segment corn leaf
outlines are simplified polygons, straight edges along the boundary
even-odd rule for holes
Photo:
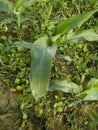
[[[98,91],[98,79],[93,78],[93,79],[90,80],[87,85],[84,89],[85,90],[77,95],[78,96],[79,96],[83,98],[83,100],[97,100],[98,96],[97,97]]]
[[[84,40],[84,39],[88,41],[97,41],[98,40],[98,36],[94,31],[93,29],[90,29],[86,30],[79,30],[75,32],[70,32],[72,33],[67,34],[67,36],[66,40],[70,41],[71,43],[71,41],[74,42],[78,42],[80,40]]]
[[[63,92],[75,94],[80,92],[82,88],[80,87],[82,86],[79,86],[76,84],[72,82],[70,82],[66,80],[62,80],[62,81],[57,80],[55,81],[51,81],[49,89],[50,91],[59,90],[63,91]]]
[[[98,11],[98,10],[92,10],[94,11],[90,11],[82,14],[75,15],[77,16],[73,16],[70,18],[66,19],[58,24],[58,26],[57,26],[55,31],[54,34],[57,35],[61,33],[67,33],[71,30],[77,27],[81,27],[81,25],[91,17],[94,13]]]
[[[51,68],[51,63],[53,58],[54,58],[56,51],[57,47],[55,46],[48,46],[47,43],[48,45],[48,41],[47,37],[41,37],[43,38],[39,38],[33,45],[31,49],[31,64],[30,77],[29,75],[30,80],[30,84],[31,90],[33,95],[36,100],[41,97],[44,96],[45,96],[46,92],[47,93],[49,85],[50,72]]]
[[[96,90],[96,89],[92,87],[90,91],[89,91],[87,95],[83,100],[90,100],[90,101],[94,100],[98,100],[98,90]]]
[[[4,51],[3,54],[5,51],[9,51],[11,48],[15,48],[16,46],[16,48],[29,49],[32,47],[32,43],[27,42],[23,41],[18,41],[14,42],[11,46],[7,46]]]

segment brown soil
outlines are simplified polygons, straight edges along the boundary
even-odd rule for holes
[[[21,111],[19,109],[19,104],[17,100],[16,99],[15,95],[10,92],[9,87],[6,85],[1,81],[0,82],[0,130],[19,130],[19,125],[21,117]]]

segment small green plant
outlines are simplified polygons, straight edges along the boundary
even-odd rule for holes
[[[85,21],[87,21],[92,15],[98,11],[98,10],[95,10],[81,14],[76,15],[62,21],[56,26],[55,27],[53,33],[50,35],[46,35],[40,38],[39,38],[33,43],[26,42],[21,40],[14,43],[11,47],[15,47],[22,48],[30,49],[31,57],[31,67],[29,76],[30,84],[31,89],[32,93],[36,100],[43,96],[48,92],[46,91],[51,91],[57,89],[57,90],[61,90],[65,92],[74,93],[78,93],[82,90],[81,86],[79,86],[76,84],[72,82],[66,81],[68,80],[58,81],[50,81],[50,73],[52,65],[52,61],[55,56],[56,52],[58,47],[65,45],[67,43],[74,43],[74,42],[78,43],[78,41],[85,40],[90,41],[94,41],[98,40],[98,36],[94,31],[93,29],[81,29],[81,27]],[[9,12],[10,14],[13,13],[17,18],[18,27],[19,29],[23,19],[21,17],[26,8],[32,5],[33,0],[29,0],[28,2],[25,0],[18,0],[17,5],[16,3],[15,7],[8,1],[6,1],[0,0],[0,10],[3,11]]]
[[[94,31],[93,29],[84,29],[84,30],[80,28],[84,22],[88,20],[97,10],[92,10],[94,11],[87,12],[83,14],[79,14],[68,19],[64,20],[57,25],[51,37],[46,35],[38,39],[33,43],[30,43],[22,41],[18,41],[14,43],[13,47],[19,47],[23,48],[30,49],[31,55],[31,66],[30,73],[29,77],[31,90],[33,95],[36,98],[34,99],[38,99],[46,94],[48,90],[53,90],[57,89],[61,90],[65,92],[75,93],[79,93],[82,89],[81,86],[76,85],[75,83],[69,82],[67,80],[59,81],[50,81],[50,73],[52,61],[55,56],[57,48],[67,43],[72,43],[77,42],[83,40],[91,41],[95,41],[98,40],[98,36]]]
[[[31,6],[34,0],[27,0],[29,1],[25,0],[18,0],[15,6],[9,1],[8,0],[4,1],[5,0],[0,0],[0,11],[3,11],[11,15],[12,16],[10,19],[10,17],[7,19],[4,20],[7,22],[13,22],[14,21],[15,23],[16,19],[17,18],[17,22],[18,28],[19,30],[21,25],[26,19],[27,21],[27,18],[24,18],[23,14],[29,6]],[[13,17],[13,15],[16,16],[16,18]]]
[[[82,96],[84,99],[82,100],[93,101],[98,100],[98,79],[91,79],[93,80],[89,81],[86,87],[83,92],[78,95]]]

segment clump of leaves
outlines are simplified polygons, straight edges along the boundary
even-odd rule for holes
[[[27,18],[23,18],[23,16],[22,16],[26,9],[32,5],[33,1],[34,0],[27,0],[29,1],[25,0],[19,0],[17,1],[15,6],[12,4],[13,3],[7,0],[6,1],[0,0],[0,9],[1,13],[2,11],[7,13],[11,15],[12,16],[10,19],[10,17],[7,19],[4,20],[9,23],[10,23],[14,21],[14,22],[18,22],[17,23],[19,30],[21,25],[26,19],[27,21]],[[13,15],[16,16],[17,19],[14,18]]]
[[[94,11],[86,12],[87,13],[77,15],[65,20],[64,20],[61,22],[56,26],[52,36],[50,38],[50,36],[48,37],[47,35],[36,40],[33,44],[31,43],[26,42],[22,41],[15,42],[13,46],[25,48],[30,49],[31,55],[31,68],[29,77],[30,81],[31,90],[34,97],[37,99],[45,95],[49,89],[49,85],[51,86],[50,82],[49,84],[51,66],[53,58],[55,57],[56,51],[59,46],[62,45],[66,44],[67,42],[70,43],[81,41],[81,40],[94,41],[98,40],[98,36],[94,31],[93,29],[84,29],[84,30],[80,28],[84,22],[88,20],[97,10],[92,10]],[[53,81],[55,87],[54,88],[62,90],[66,92],[69,92],[74,93],[73,88],[75,91],[75,93],[79,93],[77,92],[81,91],[81,87],[76,85],[73,83],[69,83],[69,82],[65,80],[66,81]],[[78,27],[78,30],[73,30]],[[68,83],[70,87],[65,87],[68,86]],[[51,87],[50,88],[51,90]]]

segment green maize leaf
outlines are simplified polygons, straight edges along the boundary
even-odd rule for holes
[[[57,26],[55,31],[54,34],[57,35],[61,33],[67,33],[71,30],[77,27],[81,27],[81,25],[91,17],[94,13],[98,11],[98,10],[92,10],[94,11],[90,11],[82,14],[75,15],[77,16],[73,16],[70,18],[66,19],[58,24],[58,26]]]
[[[98,100],[98,79],[92,79],[88,84],[85,91],[84,92],[88,90],[89,90],[85,98],[83,99],[86,100],[90,100],[90,101],[94,100]]]
[[[11,46],[5,47],[7,48],[3,51],[6,52],[4,51],[8,51],[12,48],[13,48],[17,47],[18,49],[18,47],[24,49],[30,49],[31,48],[33,44],[28,42],[22,41],[18,41],[14,42]]]
[[[59,90],[60,90],[67,93],[73,93],[71,94],[75,93],[75,94],[80,92],[82,88],[80,87],[82,86],[79,86],[76,84],[72,82],[70,82],[66,80],[62,80],[62,81],[57,80],[55,81],[51,81],[49,89],[50,91]]]
[[[73,32],[71,32],[67,34],[66,35],[61,37],[60,35],[56,35],[58,36],[56,40],[55,37],[56,39],[56,36],[52,37],[52,41],[54,41],[58,40],[58,45],[62,45],[67,43],[65,42],[71,42],[69,43],[74,42],[78,42],[82,40],[93,41],[97,41],[98,39],[98,34],[95,33],[93,29],[89,29],[87,30],[80,30]]]
[[[96,95],[98,92],[98,79],[93,79],[95,78],[91,79],[91,81],[89,81],[87,85],[84,89],[85,90],[77,95],[77,96],[81,96],[83,99],[85,96],[86,100],[88,97],[89,99],[90,100],[94,100],[94,97],[96,100]],[[95,98],[94,96],[95,93]],[[91,98],[92,98],[93,99],[91,99]]]
[[[48,44],[48,38],[46,37],[41,37],[43,38],[39,38],[33,45],[31,49],[31,68],[29,77],[30,81],[30,85],[31,89],[33,95],[36,100],[43,96],[45,96],[46,92],[47,93],[49,85],[50,72],[51,68],[52,59],[54,58],[56,51],[57,47],[55,46],[50,46],[46,45]]]
[[[56,42],[57,44],[57,40],[58,42],[59,40],[58,45],[62,45],[67,43],[65,42],[71,42],[69,43],[74,42],[76,42],[74,43],[81,41],[81,40],[92,41],[98,41],[98,34],[95,33],[93,29],[89,29],[87,30],[80,30],[73,32],[71,32],[65,35],[66,36],[57,35],[53,37],[52,36],[52,40],[51,38],[52,42]]]
[[[10,3],[8,0],[0,0],[0,11],[9,12],[11,12],[13,10],[12,7],[11,1]]]
[[[96,90],[93,86],[89,91],[87,95],[83,100],[91,101],[98,100],[98,90]]]
[[[10,46],[13,47],[19,47],[25,49],[30,49],[31,48],[33,44],[28,42],[22,41],[16,41],[16,43],[15,41],[13,45]]]
[[[79,40],[83,40],[84,39],[88,41],[94,41],[98,40],[98,36],[94,31],[93,29],[90,29],[86,30],[79,30],[75,32],[70,32],[72,33],[67,34],[67,36],[66,40],[70,41],[71,43],[71,41],[74,42],[78,42]]]

